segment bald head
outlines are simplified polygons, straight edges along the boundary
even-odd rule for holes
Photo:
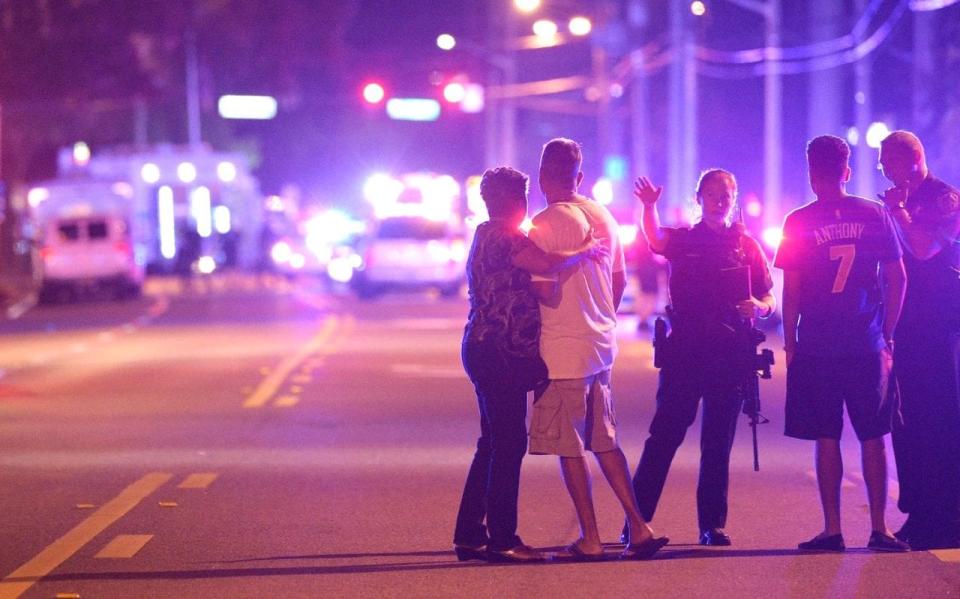
[[[913,133],[902,129],[891,133],[882,140],[880,147],[879,162],[885,176],[889,180],[897,187],[902,187],[913,190],[927,177],[928,173],[923,146],[919,138]]]
[[[898,130],[890,133],[882,140],[880,148],[882,152],[889,152],[905,156],[909,155],[919,162],[925,162],[925,152],[921,141],[914,133],[904,130]]]

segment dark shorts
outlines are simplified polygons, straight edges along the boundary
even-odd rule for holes
[[[813,440],[823,438],[840,439],[843,426],[843,407],[845,403],[854,430],[859,440],[864,441],[881,437],[891,432],[894,402],[893,395],[887,393],[890,365],[883,360],[884,354],[879,353],[850,357],[828,357],[797,354],[787,372],[787,391],[785,425],[785,434],[790,437]]]

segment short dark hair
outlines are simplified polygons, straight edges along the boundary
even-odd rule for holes
[[[480,184],[480,194],[487,207],[488,214],[492,217],[508,216],[517,204],[517,198],[526,198],[529,180],[527,175],[517,170],[507,166],[502,166],[486,170],[482,176]]]
[[[555,181],[574,183],[581,168],[582,160],[582,149],[580,143],[567,138],[554,138],[547,142],[543,147],[540,164],[540,173]]]
[[[850,155],[850,149],[846,141],[838,137],[830,135],[823,135],[812,139],[807,145],[806,151],[808,164],[811,175],[838,180],[842,178],[847,167]]]

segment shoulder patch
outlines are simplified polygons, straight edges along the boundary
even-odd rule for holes
[[[943,194],[937,199],[937,206],[940,212],[945,215],[951,215],[960,210],[960,195],[956,192],[951,191]]]

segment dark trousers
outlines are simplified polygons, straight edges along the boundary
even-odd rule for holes
[[[914,548],[928,548],[960,546],[960,335],[954,332],[932,329],[931,322],[913,323],[909,321],[900,323],[896,339],[894,370],[900,392],[900,418],[895,420],[892,438],[900,489],[899,509],[908,515],[908,537]]]
[[[641,513],[648,522],[652,520],[664,486],[672,460],[689,427],[694,422],[701,397],[703,401],[700,468],[697,492],[698,523],[701,530],[724,527],[726,522],[730,455],[742,402],[734,379],[718,365],[709,366],[697,360],[684,360],[684,363],[664,367],[660,373],[656,410],[639,464],[633,478],[633,485]]]
[[[476,344],[464,344],[462,351],[463,364],[476,390],[480,416],[481,433],[465,485],[458,513],[453,543],[474,546],[488,544],[493,551],[510,549],[521,542],[516,534],[519,486],[521,463],[527,448],[527,434],[525,424],[527,404],[526,392],[513,382],[506,359],[493,347]]]

